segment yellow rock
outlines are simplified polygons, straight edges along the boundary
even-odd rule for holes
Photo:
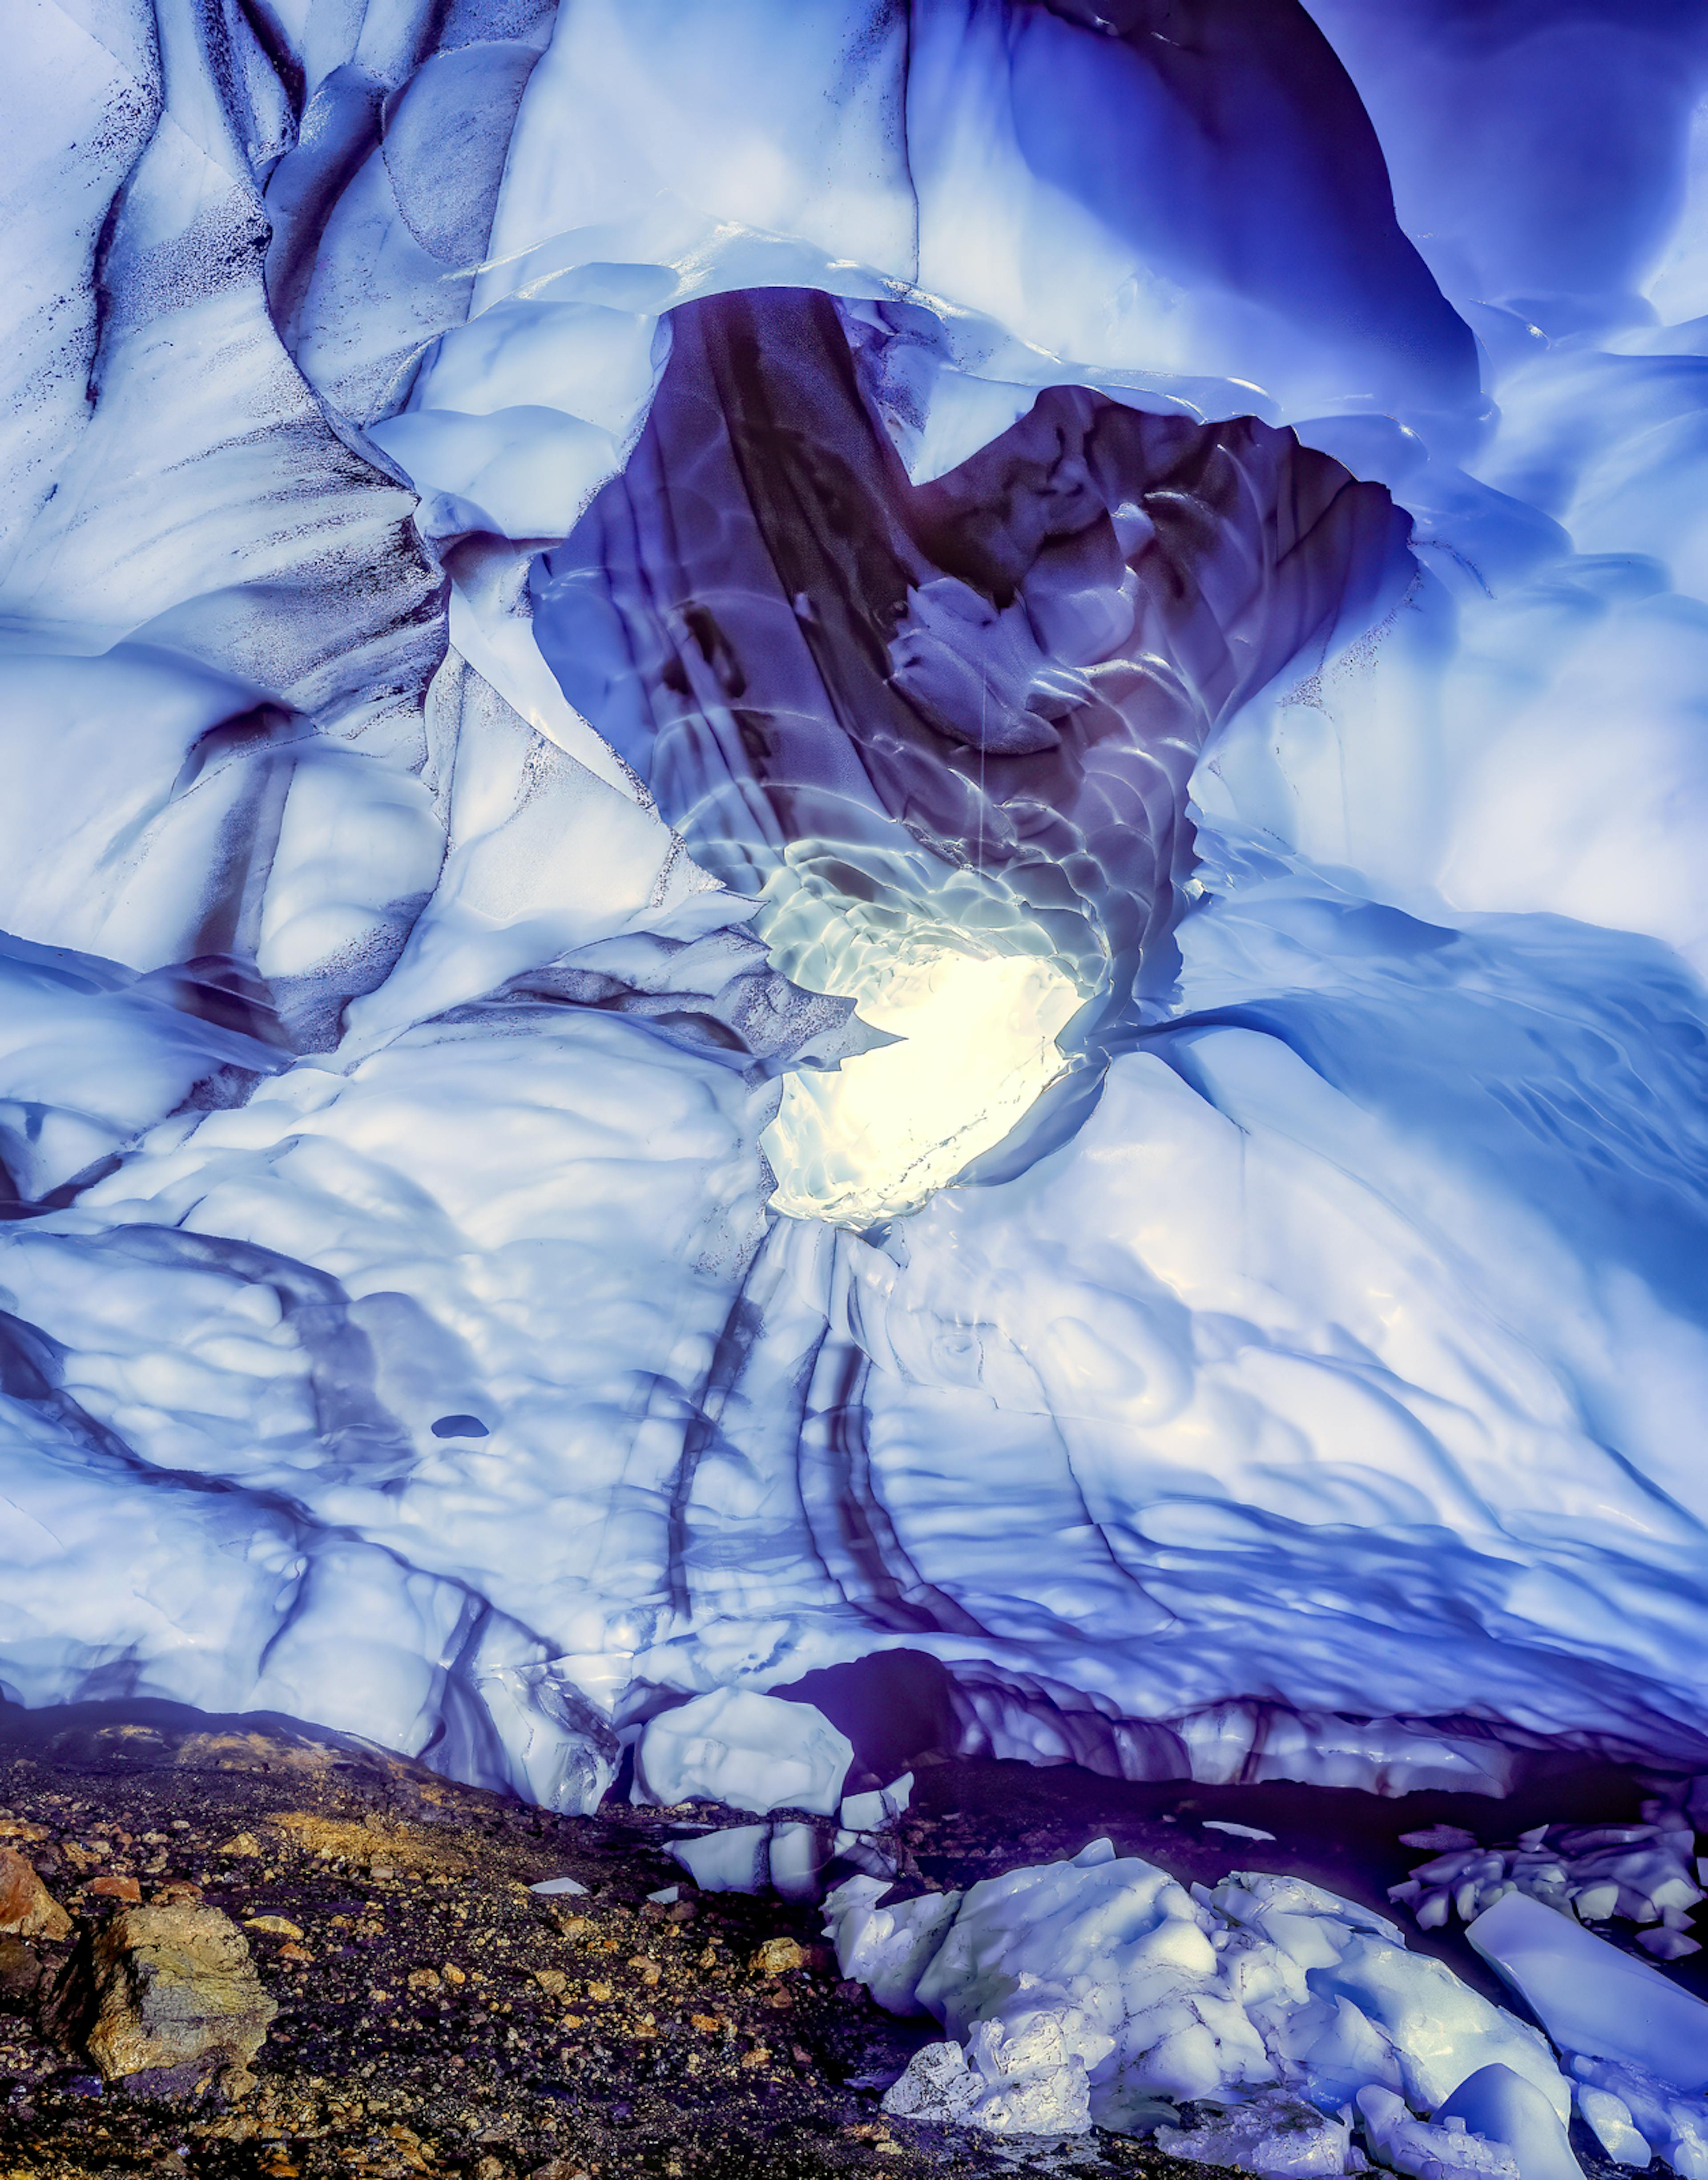
[[[751,1958],[750,1965],[755,1972],[770,1976],[799,1969],[806,1964],[807,1956],[803,1947],[790,1936],[777,1936],[767,1941],[759,1947]]]
[[[82,2039],[90,2057],[109,2080],[151,2070],[219,2067],[231,2088],[247,2085],[247,2064],[258,2051],[277,2008],[261,1987],[241,1931],[222,1911],[208,1906],[187,1904],[123,1908],[95,1936],[88,1972],[94,2021]]]
[[[283,1916],[263,1914],[245,1919],[244,1927],[263,1934],[295,1941],[300,1941],[305,1935],[302,1929]]]

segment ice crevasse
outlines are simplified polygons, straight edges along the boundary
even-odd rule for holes
[[[717,1688],[761,1694],[901,1652],[931,1684],[948,1745],[1126,1774],[1503,1789],[1528,1750],[1562,1746],[1688,1770],[1708,1761],[1703,1471],[1707,784],[1703,30],[1687,9],[1059,1],[455,0],[451,7],[25,5],[9,78],[0,691],[0,1692],[26,1705],[133,1694],[317,1719],[566,1809],[596,1803],[647,1721]]]

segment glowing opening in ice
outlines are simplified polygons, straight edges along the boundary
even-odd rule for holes
[[[791,1075],[777,1115],[761,1139],[777,1180],[772,1205],[783,1212],[857,1228],[915,1208],[980,1153],[1001,1142],[1063,1064],[1056,1038],[1080,1003],[1080,993],[1054,964],[1028,955],[980,955],[939,948],[877,966],[868,955],[858,984],[843,984],[864,1020],[901,1041],[843,1062],[839,1071]]]

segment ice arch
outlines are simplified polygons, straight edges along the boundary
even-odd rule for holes
[[[1381,130],[1411,228],[1443,201],[1350,6],[950,4],[689,8],[662,41],[651,7],[155,9],[102,3],[21,17],[3,559],[5,1289],[0,1682],[31,1704],[129,1690],[311,1715],[569,1807],[593,1797],[651,1704],[719,1680],[786,1687],[905,1651],[933,1731],[972,1745],[1143,1770],[1500,1783],[1539,1741],[1702,1761],[1702,985],[1699,333],[1610,306],[1666,248],[1667,189],[1576,245],[1490,166],[1507,325],[1392,214]],[[817,872],[823,900],[901,908],[1074,972],[1067,1089],[960,1186],[868,1236],[773,1214],[761,1141],[788,1075],[868,1044],[772,878]],[[1699,65],[1692,25],[1657,6],[1640,26],[1682,86]],[[1453,26],[1390,10],[1395,51],[1438,53]],[[783,581],[785,506],[818,521],[811,561]],[[706,608],[707,570],[741,564],[736,611]],[[766,432],[730,372],[745,326]],[[738,667],[776,724],[744,740]],[[1541,291],[1600,302],[1519,317]]]

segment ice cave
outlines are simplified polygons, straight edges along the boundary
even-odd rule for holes
[[[1251,2172],[1570,2180],[1595,2161],[1708,2179],[1708,1960],[1691,1932],[1707,1885],[1708,1403],[1708,8],[1697,0],[8,0],[0,731],[0,1706],[150,1704],[312,1721],[553,1811],[703,1801],[743,1819],[683,1840],[684,1881],[818,1899],[845,1974],[938,2023],[887,2108],[1010,2137],[1122,2129]],[[1097,1843],[958,1892],[909,1890],[885,1844],[915,1776],[946,1754],[1142,1783],[1352,1791],[1401,1834],[1415,1794],[1480,1797],[1481,1825],[1425,1829],[1388,1915],[1272,1866],[1258,1825],[1213,1885]],[[1515,1833],[1502,1797],[1586,1764],[1639,1781],[1640,1820]],[[1447,1937],[1491,1965],[1502,1998],[1438,1957]]]

